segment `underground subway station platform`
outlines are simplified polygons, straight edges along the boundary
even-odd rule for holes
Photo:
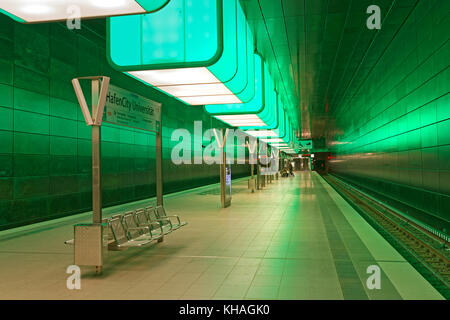
[[[287,309],[308,301],[320,309],[347,303],[333,300],[448,300],[450,296],[450,43],[450,0],[0,0],[0,300],[78,300],[145,300],[153,310],[161,303],[176,319],[237,316],[276,318],[284,302]],[[380,302],[364,302],[370,310]]]

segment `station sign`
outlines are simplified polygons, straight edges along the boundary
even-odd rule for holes
[[[161,103],[159,103],[121,88],[111,85],[110,84],[106,98],[105,108],[103,116],[103,121],[108,123],[140,129],[148,131],[158,132],[160,130],[161,112]]]
[[[229,164],[227,164],[225,168],[225,176],[226,192],[226,196],[231,198],[232,194],[232,187],[231,170],[231,165]]]
[[[298,144],[299,146],[298,148],[301,150],[310,150],[314,147],[313,146],[312,140],[299,140]]]

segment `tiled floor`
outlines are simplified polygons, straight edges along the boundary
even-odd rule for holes
[[[68,290],[66,286],[66,268],[73,263],[73,248],[64,245],[63,241],[73,237],[73,223],[89,222],[89,213],[0,233],[0,298],[5,299],[303,299],[442,299],[441,295],[419,274],[379,235],[316,173],[298,172],[295,178],[285,178],[268,185],[265,189],[252,194],[247,191],[245,179],[233,182],[234,193],[232,207],[225,209],[219,208],[219,197],[212,192],[217,186],[202,188],[167,196],[165,202],[168,213],[179,214],[189,225],[167,236],[164,242],[144,248],[132,248],[122,252],[109,252],[103,275],[97,276],[88,268],[83,270],[80,290]],[[381,290],[369,290],[366,285],[367,269],[371,264],[381,267]],[[139,202],[105,210],[105,215],[143,205]]]

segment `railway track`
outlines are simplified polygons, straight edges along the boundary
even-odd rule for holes
[[[369,196],[337,178],[331,175],[322,176],[332,187],[352,204],[372,226],[404,256],[446,299],[450,299],[450,258],[449,243],[444,239],[433,233],[406,217],[396,212]]]

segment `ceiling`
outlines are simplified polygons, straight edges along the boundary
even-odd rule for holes
[[[257,48],[267,60],[271,73],[278,85],[277,89],[289,99],[289,115],[302,138],[307,139],[311,138],[316,139],[324,138],[327,134],[327,130],[333,127],[333,120],[339,112],[343,99],[352,94],[383,53],[390,40],[419,0],[240,0],[256,38]],[[380,7],[382,20],[382,34],[377,30],[369,30],[366,26],[366,21],[370,15],[366,13],[367,8],[374,3]]]
[[[345,112],[344,101],[355,94],[367,75],[383,54],[389,43],[420,0],[239,0],[246,14],[256,40],[257,50],[264,56],[277,86],[277,91],[285,96],[285,103],[289,106],[287,111],[294,127],[302,138],[320,140],[335,130],[335,119]],[[381,8],[382,30],[369,30],[365,25],[369,16],[366,12],[368,6],[377,4]],[[104,20],[91,21],[86,25],[97,30],[99,34],[104,34]]]

